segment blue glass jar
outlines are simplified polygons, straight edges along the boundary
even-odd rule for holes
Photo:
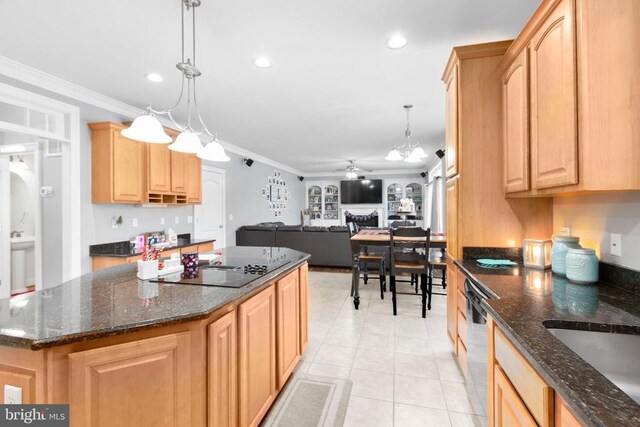
[[[568,250],[566,261],[566,275],[569,280],[580,283],[594,283],[598,281],[599,277],[599,261],[593,249],[583,248],[577,249],[573,248]]]
[[[581,248],[579,241],[579,237],[571,236],[555,236],[552,248],[552,271],[557,274],[564,275],[566,274],[566,258],[568,250],[572,248]]]

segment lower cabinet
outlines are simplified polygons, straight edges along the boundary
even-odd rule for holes
[[[125,425],[138,426],[183,426],[192,425],[191,403],[193,395],[191,369],[190,336],[189,331],[142,340],[68,354],[69,366],[69,388],[70,420],[72,426],[83,426],[104,427]]]
[[[209,393],[208,400],[208,427],[237,427],[237,331],[236,312],[232,311],[208,326],[208,389]]]
[[[494,411],[495,427],[529,426],[534,427],[538,425],[505,375],[499,365],[494,366]]]
[[[275,287],[272,285],[240,305],[238,310],[239,396],[239,416],[240,426],[257,426],[272,404],[277,393],[276,362],[276,304]]]
[[[457,269],[450,255],[449,254],[447,261],[447,267],[446,271],[447,281],[447,332],[454,346],[456,345],[457,333],[457,304],[456,297],[457,299],[456,273]]]
[[[300,310],[299,281],[299,273],[296,271],[286,276],[276,283],[277,325],[277,362],[278,388],[282,388],[291,374],[300,358],[300,329],[299,320]]]
[[[304,352],[308,343],[308,268],[308,264],[305,264],[301,266],[299,270],[300,280],[299,284],[300,290],[300,355]]]

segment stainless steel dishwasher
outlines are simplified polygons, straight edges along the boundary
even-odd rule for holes
[[[467,357],[469,380],[467,386],[467,392],[471,394],[475,392],[479,397],[486,415],[487,409],[487,329],[486,322],[487,314],[485,309],[481,305],[482,300],[489,298],[475,283],[468,279],[465,282],[465,289],[467,301],[466,307],[467,329]],[[470,395],[470,400],[475,397]]]

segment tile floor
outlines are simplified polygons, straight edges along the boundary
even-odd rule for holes
[[[398,316],[392,316],[390,292],[380,301],[378,281],[372,281],[366,286],[361,285],[361,304],[359,310],[355,310],[349,295],[351,275],[338,272],[321,272],[311,271],[310,276],[309,303],[309,344],[297,369],[313,374],[352,379],[353,387],[344,426],[396,426],[400,427],[417,426],[486,426],[486,413],[472,384],[466,384],[452,353],[452,347],[446,333],[446,297],[434,295],[426,320],[421,318],[420,297],[398,295]],[[400,284],[402,291],[410,291],[409,284]],[[471,399],[466,391],[471,390]]]

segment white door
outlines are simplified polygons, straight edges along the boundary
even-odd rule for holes
[[[202,204],[194,206],[194,234],[196,239],[215,239],[214,248],[222,248],[226,246],[226,220],[226,192],[225,171],[204,165],[202,172]]]

